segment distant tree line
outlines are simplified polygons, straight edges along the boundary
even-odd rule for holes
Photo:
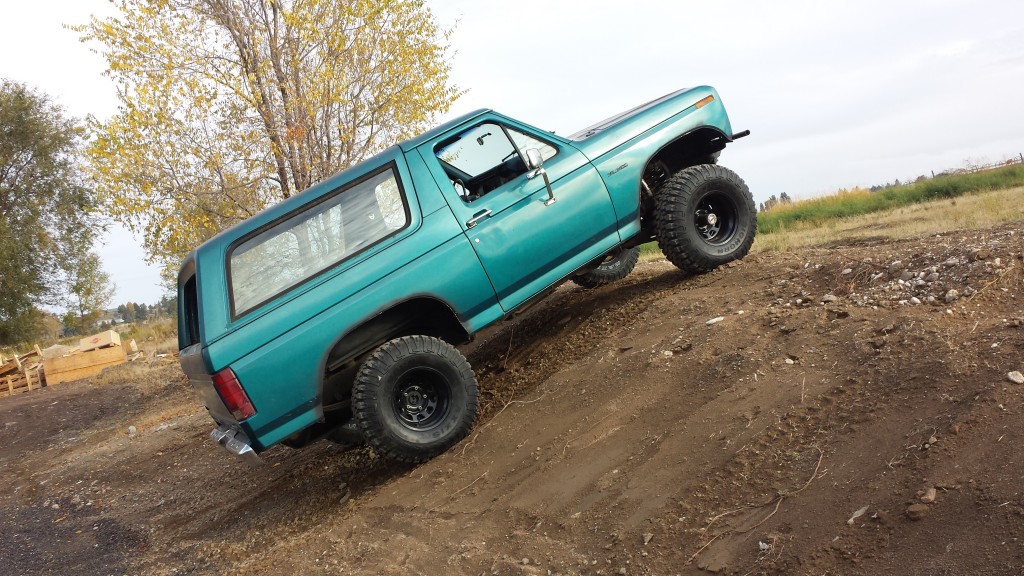
[[[176,317],[177,297],[163,296],[159,302],[150,305],[139,303],[127,302],[118,306],[116,310],[120,317],[122,322],[126,323],[143,322],[152,319],[170,317]]]
[[[782,192],[778,197],[773,195],[767,200],[759,204],[759,211],[762,212],[768,211],[777,205],[791,203],[792,201],[791,197],[786,192]]]

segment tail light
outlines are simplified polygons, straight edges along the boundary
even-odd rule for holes
[[[252,416],[257,412],[233,371],[228,367],[214,374],[212,379],[215,388],[236,420],[242,420]]]

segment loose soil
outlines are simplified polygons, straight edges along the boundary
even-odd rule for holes
[[[482,414],[470,436],[446,454],[417,467],[382,462],[369,448],[347,449],[323,441],[301,452],[278,446],[263,454],[266,464],[256,468],[232,459],[207,439],[213,424],[174,363],[124,366],[123,384],[69,383],[0,400],[0,574],[525,574],[917,574],[1024,574],[1024,389],[1007,375],[1024,369],[1024,222],[1006,226],[891,242],[870,239],[791,253],[760,253],[702,276],[685,276],[663,260],[645,262],[627,280],[592,291],[565,285],[538,307],[488,332],[464,350],[479,373]]]

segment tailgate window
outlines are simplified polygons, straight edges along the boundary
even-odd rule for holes
[[[179,313],[180,317],[179,328],[181,335],[178,347],[183,348],[199,342],[199,322],[196,277],[194,273],[181,285],[179,296],[180,308]]]

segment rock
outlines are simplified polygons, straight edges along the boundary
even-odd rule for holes
[[[866,513],[869,508],[868,506],[864,506],[854,512],[847,522],[848,525],[853,525],[856,519],[860,517]]]
[[[786,364],[791,365],[795,364],[794,360],[790,358],[786,358],[785,361]]]
[[[135,425],[130,425],[128,428],[128,432],[129,436],[133,436],[137,433],[137,429]]]
[[[981,261],[988,260],[991,255],[989,249],[980,249],[972,250],[970,254],[971,259],[977,261]]]
[[[904,281],[905,282],[910,280],[914,278],[914,274],[910,271],[909,270],[905,270],[900,274],[900,279]]]
[[[920,498],[921,502],[926,504],[933,503],[937,497],[937,493],[936,488],[930,487],[925,490],[924,494]]]
[[[902,267],[902,260],[895,260],[889,265],[888,269],[890,273],[895,273],[900,271]]]
[[[719,316],[706,321],[706,325],[711,325],[715,324],[724,320],[725,318],[721,316]]]
[[[850,268],[846,268],[842,270],[841,274],[844,275],[848,275],[852,274],[853,270]]]
[[[951,289],[944,294],[944,299],[946,303],[952,303],[960,297],[960,293],[955,289]]]
[[[646,545],[653,539],[654,535],[651,533],[646,533],[644,534],[643,535],[643,544]]]
[[[1019,371],[1012,371],[1007,374],[1008,379],[1012,382],[1016,384],[1024,384],[1024,375]]]
[[[943,266],[948,267],[952,267],[958,265],[959,263],[958,259],[954,258],[950,258],[943,263]]]
[[[933,273],[928,274],[924,279],[926,282],[931,283],[939,280],[939,274],[935,272],[931,272]]]
[[[832,303],[837,301],[838,299],[835,295],[831,294],[827,294],[822,297],[822,302],[825,303]]]
[[[530,563],[530,559],[525,557],[521,560],[521,564],[525,565],[529,565]]]
[[[919,305],[922,303],[920,299],[916,297],[912,297],[909,301],[911,305]]]
[[[931,511],[927,504],[919,503],[921,504],[913,504],[907,507],[906,512],[907,517],[915,521],[921,520]]]

